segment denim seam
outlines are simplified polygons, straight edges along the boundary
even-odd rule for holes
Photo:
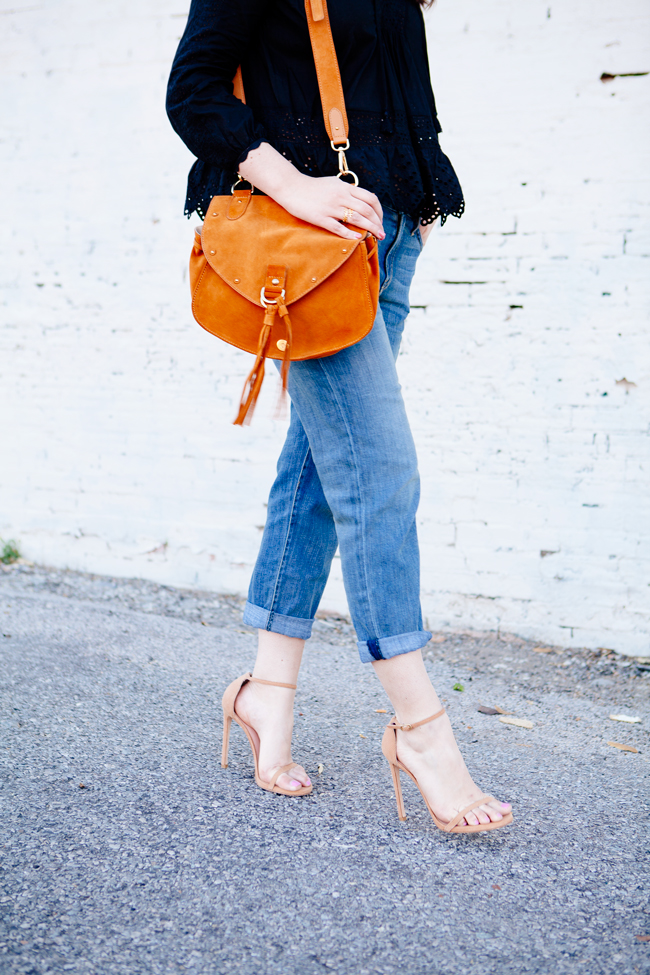
[[[386,275],[379,292],[379,299],[390,283],[392,279],[392,270],[393,262],[392,257],[400,238],[402,230],[404,218],[401,212],[398,216],[398,221],[396,233],[394,239],[387,252],[385,261],[386,271]]]
[[[291,513],[290,517],[284,545],[278,566],[272,595],[270,603],[269,616],[267,623],[267,629],[270,629],[274,614],[274,608],[280,585],[280,581],[293,526],[296,507],[296,503],[298,494],[304,474],[306,464],[310,451],[309,447],[303,459],[303,460],[291,503]]]
[[[330,387],[346,429],[350,446],[354,460],[354,466],[359,502],[359,509],[362,514],[363,522],[361,536],[363,551],[363,562],[366,592],[365,596],[369,611],[369,617],[372,621],[375,631],[379,632],[379,629],[370,597],[370,588],[367,572],[368,560],[366,546],[365,513],[362,496],[359,473],[359,465],[354,447],[354,441],[347,417],[343,409],[336,389],[323,367],[320,359],[317,359],[319,367],[326,381]]]

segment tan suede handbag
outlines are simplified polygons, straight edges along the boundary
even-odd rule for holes
[[[246,380],[235,425],[249,422],[263,381],[265,357],[282,359],[282,389],[286,390],[290,361],[329,356],[360,341],[371,330],[378,307],[379,271],[376,239],[365,230],[361,239],[348,240],[292,216],[270,197],[254,194],[252,188],[240,189],[236,183],[230,196],[214,196],[201,229],[197,230],[189,263],[193,316],[202,327],[223,340],[256,356],[253,367]],[[338,153],[339,176],[359,180],[348,169],[345,152],[349,148],[347,116],[336,55],[325,0],[306,0],[305,6],[327,133],[333,150]],[[234,94],[245,101],[240,70],[234,81]]]

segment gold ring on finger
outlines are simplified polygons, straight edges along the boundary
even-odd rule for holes
[[[350,208],[346,207],[344,210],[344,215],[341,222],[346,223],[352,220],[354,214],[354,210]]]

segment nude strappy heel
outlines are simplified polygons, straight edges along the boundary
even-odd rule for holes
[[[242,687],[248,682],[253,682],[296,690],[296,685],[285,683],[269,681],[256,678],[249,672],[233,681],[226,690],[222,699],[222,705],[224,717],[224,725],[222,755],[221,764],[223,768],[228,768],[228,750],[231,725],[233,720],[242,728],[252,749],[255,766],[255,782],[261,789],[288,796],[303,796],[312,793],[313,786],[302,786],[295,790],[284,789],[277,785],[277,780],[281,774],[289,771],[297,763],[291,762],[278,768],[268,782],[262,780],[259,773],[258,753],[251,727],[244,722],[235,712],[235,705],[236,699]]]
[[[446,823],[438,819],[428,802],[415,776],[397,759],[397,730],[408,731],[430,722],[442,716],[445,712],[444,708],[431,716],[413,724],[400,725],[395,717],[391,721],[386,727],[382,742],[382,751],[390,766],[395,792],[399,819],[404,821],[406,817],[400,781],[400,771],[406,772],[421,792],[435,825],[441,830],[448,833],[472,833],[493,830],[510,824],[513,820],[512,812],[508,813],[500,820],[486,824],[468,825],[462,826],[458,825],[467,814],[486,802],[494,801],[494,797],[485,795],[463,809],[450,821]]]

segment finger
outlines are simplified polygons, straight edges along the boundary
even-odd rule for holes
[[[334,218],[329,219],[327,218],[319,225],[328,230],[345,239],[354,240],[358,240],[362,235],[343,224]]]
[[[385,239],[385,232],[377,222],[376,218],[366,219],[356,212],[345,223],[352,228],[358,228],[365,231],[368,231],[375,236],[381,239]]]
[[[338,218],[341,222],[369,231],[380,239],[384,239],[385,235],[383,227],[379,221],[374,210],[370,206],[359,204],[358,210],[351,207],[346,207],[344,217]]]
[[[349,201],[350,205],[343,208],[346,210],[351,211],[356,214],[358,214],[366,219],[371,220],[376,219],[376,212],[370,205],[355,198],[353,198]]]
[[[360,200],[370,206],[376,213],[380,221],[383,221],[383,210],[380,202],[378,198],[375,194],[360,187],[354,186],[350,186],[351,194],[354,198]]]
[[[386,236],[385,231],[377,229],[376,225],[359,219],[353,219],[350,226],[354,229],[360,229],[368,232],[380,241],[384,240]]]

